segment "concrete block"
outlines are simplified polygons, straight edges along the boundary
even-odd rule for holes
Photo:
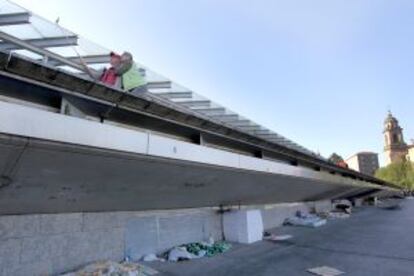
[[[57,234],[66,233],[80,232],[82,225],[82,213],[73,213],[71,214],[54,214],[40,215],[40,234],[43,235]]]
[[[20,216],[0,216],[0,240],[4,239],[15,238],[28,237],[36,235],[39,231],[40,226],[39,219],[39,215],[22,215]]]
[[[263,234],[263,223],[261,214],[261,210],[238,210],[240,211],[235,211],[224,214],[223,221],[224,232],[226,240],[234,242],[247,243],[247,244],[262,240]]]
[[[138,217],[130,220],[127,224],[125,230],[125,255],[134,260],[140,259],[144,254],[155,253],[158,251],[158,225],[157,219],[154,215],[153,217]]]

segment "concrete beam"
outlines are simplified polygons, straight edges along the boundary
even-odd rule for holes
[[[221,125],[211,122],[200,127],[200,120],[192,121],[177,115],[187,113],[175,106],[159,102],[162,108],[153,108],[149,114],[140,106],[151,101],[144,99],[137,99],[127,96],[129,102],[134,104],[133,108],[128,105],[121,104],[121,109],[128,113],[128,122],[132,125],[144,125],[144,127],[153,128],[153,125],[146,125],[146,123],[152,121],[156,122],[171,123],[174,125],[174,129],[178,128],[191,131],[195,131],[202,130],[215,136],[224,138],[239,142],[246,145],[264,149],[282,155],[287,159],[292,159],[303,163],[320,166],[326,170],[331,170],[343,174],[354,175],[369,182],[376,183],[392,187],[394,186],[378,179],[332,165],[324,160],[310,156],[298,151],[292,151],[275,143],[271,144],[266,142],[262,139],[257,139],[251,135],[248,136],[242,133],[235,131],[226,132],[224,135],[222,130],[230,129],[230,126]],[[61,72],[57,80],[52,76],[55,76],[53,68],[42,67],[27,60],[16,57],[9,57],[4,53],[0,53],[1,59],[1,68],[7,67],[9,72],[0,71],[1,79],[11,83],[14,85],[8,85],[9,89],[8,93],[14,91],[16,95],[20,87],[29,84],[33,84],[33,89],[46,89],[72,95],[73,88],[76,87],[76,91],[80,99],[88,95],[87,105],[99,103],[105,99],[112,105],[114,96],[122,92],[107,89],[103,91],[94,90],[90,90],[90,83],[80,80],[73,75]],[[26,91],[39,99],[43,98],[44,95],[34,91]],[[137,116],[141,116],[145,119],[143,123],[136,123]],[[184,136],[181,132],[176,132],[179,137]],[[96,111],[87,109],[94,115]],[[9,60],[14,61],[9,64]],[[169,125],[165,124],[163,126],[167,127]]]
[[[22,12],[24,13],[19,13],[1,14],[0,17],[0,26],[17,25],[22,24],[26,24],[30,23],[30,13]]]

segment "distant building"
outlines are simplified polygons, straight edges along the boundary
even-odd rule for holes
[[[360,152],[350,157],[346,160],[346,164],[347,163],[349,168],[360,172],[369,175],[374,175],[376,170],[379,168],[378,154],[377,153],[369,152]]]
[[[348,164],[344,161],[339,161],[339,162],[335,164],[341,167],[348,168],[349,168]]]
[[[409,161],[413,163],[414,163],[414,144],[410,146],[409,145],[408,152],[406,158]]]
[[[385,141],[384,153],[385,155],[385,165],[387,165],[404,160],[409,157],[411,161],[412,160],[409,155],[409,149],[413,146],[408,146],[404,141],[403,133],[403,129],[399,125],[398,120],[389,112],[384,122],[384,132],[383,130]]]

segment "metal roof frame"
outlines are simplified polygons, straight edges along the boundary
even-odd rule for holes
[[[23,12],[19,13],[1,14],[0,15],[0,26],[18,25],[22,24],[26,24],[30,23],[30,18],[31,14],[27,12]]]
[[[82,60],[87,64],[105,64],[110,62],[110,58],[109,55],[85,55],[87,56],[82,56]],[[52,60],[48,62],[49,65],[54,66],[59,66],[66,65],[56,60]],[[70,57],[66,57],[66,59],[77,63],[80,63],[79,57],[77,56],[72,56]]]
[[[45,57],[45,60],[52,59],[61,62],[61,63],[82,71],[85,70],[83,66],[75,62],[68,60],[60,55],[57,54],[52,52],[45,49],[40,48],[27,42],[28,41],[21,40],[2,31],[0,31],[0,39],[16,45],[23,49],[25,49],[42,56]]]
[[[167,98],[170,99],[191,99],[193,95],[193,92],[189,91],[174,91],[172,92],[166,92],[156,93],[156,95],[162,96]]]
[[[44,48],[53,47],[65,47],[78,45],[80,48],[79,37],[75,34],[62,28],[55,23],[41,18],[22,8],[21,8],[12,13],[0,14],[0,26],[14,25],[19,24],[29,24],[43,38],[27,39],[18,38],[14,33],[9,33],[6,31],[0,31],[0,51],[26,50],[29,52],[37,54],[43,57],[41,60],[36,57],[37,61],[42,62],[53,67],[59,67],[63,70],[75,69],[75,74],[84,76],[85,68],[80,63],[79,57],[75,56],[65,57]],[[255,136],[266,139],[276,139],[279,141],[288,142],[294,149],[309,153],[310,151],[285,138],[278,136],[270,135],[271,131],[259,125],[216,103],[180,86],[148,69],[142,69],[149,80],[147,86],[150,94],[168,101],[171,105],[180,106],[189,113],[194,112],[202,116],[210,118],[217,123],[224,123],[232,127],[237,128]],[[109,63],[109,56],[100,45],[96,45],[90,49],[97,49],[91,53],[86,51],[82,58],[86,64],[104,64]],[[48,28],[37,30],[37,22],[41,20]],[[86,43],[83,38],[81,44]],[[22,51],[23,55],[26,55],[26,51]],[[32,58],[32,54],[28,54],[29,58]],[[63,52],[67,49],[64,49],[57,52]],[[60,28],[63,32],[58,32]],[[95,71],[91,67],[90,71]],[[48,37],[42,34],[48,34]]]
[[[74,35],[70,35],[72,36],[62,36],[43,38],[30,39],[24,40],[20,40],[35,47],[43,48],[56,47],[74,46],[78,45],[78,36]],[[0,50],[5,51],[16,50],[21,48],[25,49],[26,48],[15,43],[9,42],[1,42],[0,45]]]
[[[186,101],[176,101],[174,102],[183,106],[190,107],[209,107],[211,105],[211,101],[209,100],[190,100]]]

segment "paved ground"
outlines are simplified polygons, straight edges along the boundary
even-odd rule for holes
[[[291,234],[295,237],[288,242],[276,243],[264,241],[249,245],[236,246],[230,251],[216,257],[177,263],[152,263],[151,266],[157,269],[165,275],[302,275],[309,275],[305,269],[323,265],[331,266],[343,271],[348,275],[414,275],[414,200],[404,200],[402,210],[386,210],[373,207],[366,207],[357,211],[351,218],[339,220],[329,221],[327,225],[314,229],[291,227],[282,227],[271,232]]]

